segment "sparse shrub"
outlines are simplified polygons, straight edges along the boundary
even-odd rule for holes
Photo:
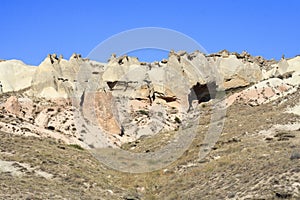
[[[181,122],[181,120],[176,116],[174,120],[175,120],[175,122],[180,124]]]
[[[139,110],[138,112],[143,115],[145,115],[149,116],[149,112],[145,110]]]
[[[293,152],[290,157],[291,160],[298,159],[300,159],[300,153],[298,152]]]
[[[163,117],[163,113],[162,112],[158,112],[157,114],[159,117]]]
[[[69,146],[76,149],[80,150],[84,150],[84,148],[77,144],[70,144],[67,146]]]

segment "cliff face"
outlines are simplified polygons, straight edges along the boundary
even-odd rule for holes
[[[186,79],[190,87],[199,83],[203,85],[214,81],[218,87],[226,90],[246,86],[266,79],[280,77],[287,73],[291,75],[298,70],[300,56],[288,60],[283,59],[278,62],[273,60],[269,61],[259,57],[254,57],[244,52],[240,54],[223,51],[215,54],[204,55],[199,52],[194,52],[190,54],[183,52],[170,52],[168,60],[151,63],[141,63],[135,58],[124,56],[118,58],[112,57],[108,63],[100,63],[81,58],[81,56],[76,54],[72,55],[70,59],[66,60],[61,57],[58,58],[56,54],[50,55],[37,67],[27,65],[20,61],[15,60],[1,61],[0,66],[1,70],[0,77],[3,87],[3,92],[17,91],[25,89],[30,89],[31,94],[38,97],[53,98],[63,97],[66,98],[72,96],[76,87],[83,87],[88,81],[90,86],[94,90],[110,90],[114,87],[123,88],[122,84],[126,82],[126,87],[132,83],[145,79],[151,82],[163,81],[157,79],[157,73],[164,81],[166,77],[161,77],[169,71]],[[157,87],[158,92],[162,92],[157,85],[153,87]],[[146,97],[140,94],[142,99]],[[129,80],[121,80],[125,78]]]
[[[118,145],[135,140],[144,135],[154,135],[159,132],[164,131],[176,130],[179,124],[175,120],[184,122],[189,111],[196,108],[197,104],[214,99],[217,92],[222,90],[229,91],[240,90],[227,98],[227,107],[238,101],[253,105],[258,105],[269,102],[293,93],[298,90],[300,81],[300,56],[290,59],[283,59],[278,62],[265,60],[261,57],[253,57],[245,52],[240,54],[224,51],[209,55],[205,55],[197,51],[190,54],[183,52],[170,52],[168,59],[152,63],[142,63],[136,58],[126,56],[118,57],[112,56],[107,63],[101,63],[82,58],[74,53],[68,61],[54,54],[49,56],[37,67],[26,65],[20,61],[13,60],[0,62],[0,78],[3,94],[17,93],[23,97],[12,100],[20,103],[19,114],[36,120],[32,125],[44,128],[51,127],[61,127],[60,118],[67,118],[68,124],[73,124],[72,128],[57,129],[69,135],[75,134],[79,144],[94,147],[112,144]],[[85,132],[90,132],[95,128],[101,130],[101,138],[106,138],[96,144]],[[48,108],[55,110],[53,115],[45,107],[36,112],[36,101],[41,105],[43,101],[51,102],[55,108]],[[84,128],[75,126],[82,120],[89,121],[90,125],[85,124]],[[25,107],[35,107],[35,111],[24,111]],[[4,106],[9,113],[8,106]],[[14,110],[14,115],[18,111]]]

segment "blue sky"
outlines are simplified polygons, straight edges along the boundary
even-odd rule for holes
[[[164,1],[158,0],[144,1],[140,0],[114,1],[93,1],[89,0],[81,1],[74,0],[70,1],[66,0],[39,1],[35,0],[1,0],[0,5],[0,59],[19,59],[29,64],[37,65],[50,53],[62,54],[67,58],[74,52],[81,53],[84,57],[88,55],[90,51],[100,43],[111,36],[130,29],[144,27],[161,27],[175,30],[190,36],[203,46],[210,53],[225,49],[238,52],[245,50],[254,55],[261,55],[269,59],[272,58],[279,59],[283,53],[287,58],[300,54],[300,1],[294,0],[279,1],[271,0],[262,0],[242,1],[238,0],[190,1]],[[142,60],[148,61],[161,59],[165,55],[159,52],[133,52]]]

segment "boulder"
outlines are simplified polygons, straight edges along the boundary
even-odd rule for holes
[[[289,65],[286,59],[281,59],[276,68],[277,70],[276,76],[282,75],[286,73],[289,67]]]
[[[300,56],[296,56],[298,57],[295,57],[291,59],[287,60],[288,66],[288,67],[287,71],[290,72],[295,72],[295,76],[297,73],[299,76],[300,72]]]
[[[233,88],[235,88],[247,86],[253,83],[259,82],[263,78],[262,73],[260,68],[257,64],[253,63],[244,63],[234,55],[231,55],[227,57],[226,58],[222,57],[216,59],[216,63],[215,63],[219,72],[219,74],[223,80],[223,85],[225,90]]]
[[[20,104],[17,97],[16,96],[13,96],[9,97],[6,101],[4,105],[5,110],[10,113],[15,115],[20,116],[22,115],[21,109],[21,105]]]

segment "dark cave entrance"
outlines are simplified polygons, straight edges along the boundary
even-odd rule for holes
[[[112,81],[114,82],[108,81],[107,84],[110,89],[110,90],[114,90],[113,89],[116,85],[118,82],[119,81]]]
[[[192,102],[195,100],[197,100],[199,104],[203,102],[207,102],[216,97],[216,95],[217,89],[216,91],[217,86],[215,82],[210,82],[206,84],[201,85],[199,82],[191,88],[191,91],[189,95],[188,94],[188,99],[190,107],[192,106]]]

